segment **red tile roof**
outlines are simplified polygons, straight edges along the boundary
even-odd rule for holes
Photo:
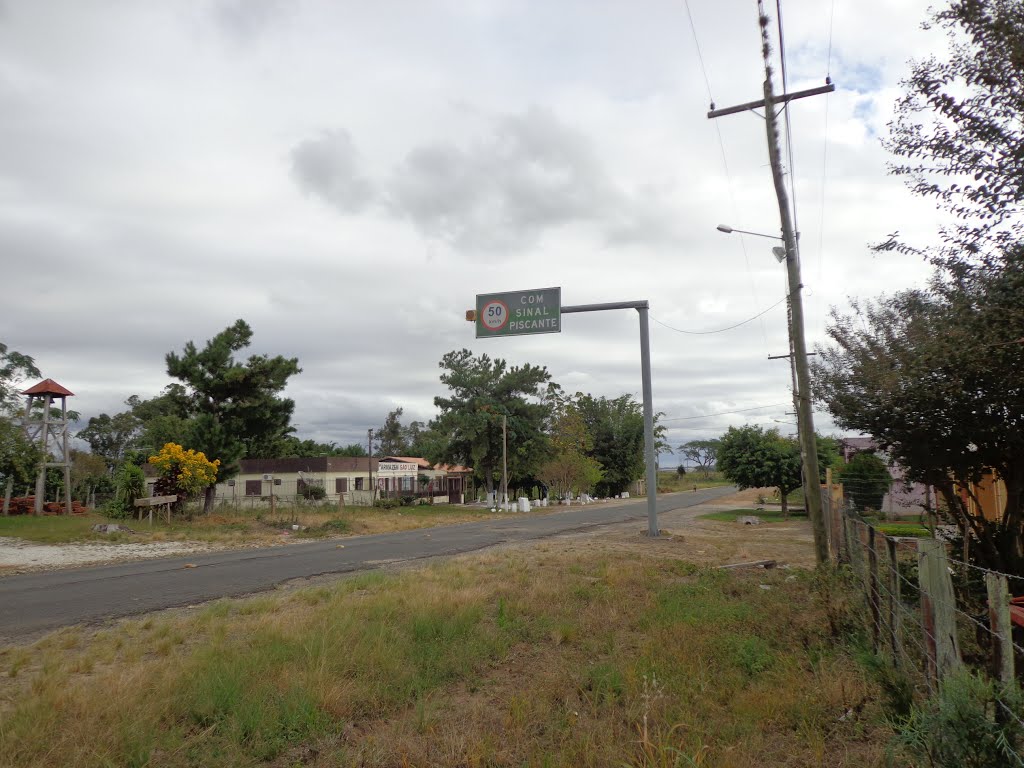
[[[74,396],[74,394],[62,386],[51,379],[48,378],[21,393],[25,395],[40,395],[49,394],[59,396]]]
[[[449,473],[455,473],[464,474],[473,472],[472,468],[456,465],[439,464],[435,466],[435,470],[443,471]]]

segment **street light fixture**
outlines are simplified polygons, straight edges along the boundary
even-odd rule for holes
[[[827,555],[826,532],[818,484],[818,467],[812,409],[810,399],[810,386],[803,318],[800,271],[798,251],[799,233],[794,233],[785,212],[783,218],[783,231],[786,236],[782,237],[735,229],[727,225],[718,225],[716,229],[727,234],[736,232],[783,241],[783,246],[773,247],[772,252],[779,263],[785,262],[787,269],[787,300],[790,353],[784,356],[790,359],[795,410],[797,414],[797,432],[801,448],[805,498],[814,531],[818,562],[824,562]]]
[[[717,225],[717,230],[727,234],[735,233],[744,234],[783,241],[783,237],[779,236],[738,229],[722,224]]]

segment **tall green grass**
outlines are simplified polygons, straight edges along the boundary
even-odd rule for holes
[[[180,618],[151,617],[89,636],[75,632],[52,636],[24,653],[0,652],[0,683],[19,687],[0,714],[0,766],[218,766],[300,764],[307,749],[320,754],[324,765],[818,765],[830,748],[852,750],[854,765],[876,754],[871,724],[838,722],[845,709],[874,695],[827,632],[809,575],[778,572],[752,574],[700,569],[682,561],[621,554],[572,552],[524,560],[516,552],[470,559],[395,575],[375,573],[282,596],[218,602]],[[854,733],[859,741],[851,748],[843,742]]]

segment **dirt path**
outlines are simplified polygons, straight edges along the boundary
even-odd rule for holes
[[[780,565],[814,567],[813,533],[807,519],[795,518],[787,522],[767,523],[755,526],[701,519],[702,515],[713,512],[755,507],[758,496],[766,492],[762,489],[749,489],[708,503],[659,514],[659,526],[665,535],[653,542],[646,534],[646,528],[630,523],[607,526],[602,529],[557,537],[558,547],[591,547],[634,552],[640,557],[651,554],[668,555],[704,565],[718,565],[771,559]]]

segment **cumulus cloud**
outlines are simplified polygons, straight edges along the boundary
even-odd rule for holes
[[[521,114],[502,117],[495,122],[492,134],[466,149],[445,143],[424,144],[413,149],[394,172],[389,187],[389,203],[394,213],[407,218],[423,233],[443,239],[464,250],[505,250],[532,245],[546,229],[573,222],[597,219],[614,206],[619,193],[609,181],[587,136],[561,122],[549,109],[532,108]]]
[[[618,244],[650,239],[665,234],[669,218],[649,191],[632,195],[612,181],[592,140],[585,133],[563,122],[551,109],[532,107],[519,114],[504,115],[490,122],[488,134],[466,147],[440,140],[414,146],[378,187],[388,214],[411,222],[422,235],[443,240],[463,252],[503,253],[532,246],[549,230],[581,222],[593,223],[609,242]],[[373,185],[359,174],[356,149],[350,135],[341,129],[299,144],[292,151],[292,173],[302,189],[322,198],[346,214],[361,209],[373,198]]]
[[[358,153],[350,136],[344,129],[325,132],[320,138],[304,140],[291,150],[291,169],[293,178],[302,190],[319,198],[344,213],[356,213],[364,209],[374,199],[374,189],[372,184],[360,174]]]
[[[282,0],[222,0],[214,6],[213,11],[218,24],[225,33],[241,41],[249,41],[260,35],[278,19],[287,7],[287,3]]]

